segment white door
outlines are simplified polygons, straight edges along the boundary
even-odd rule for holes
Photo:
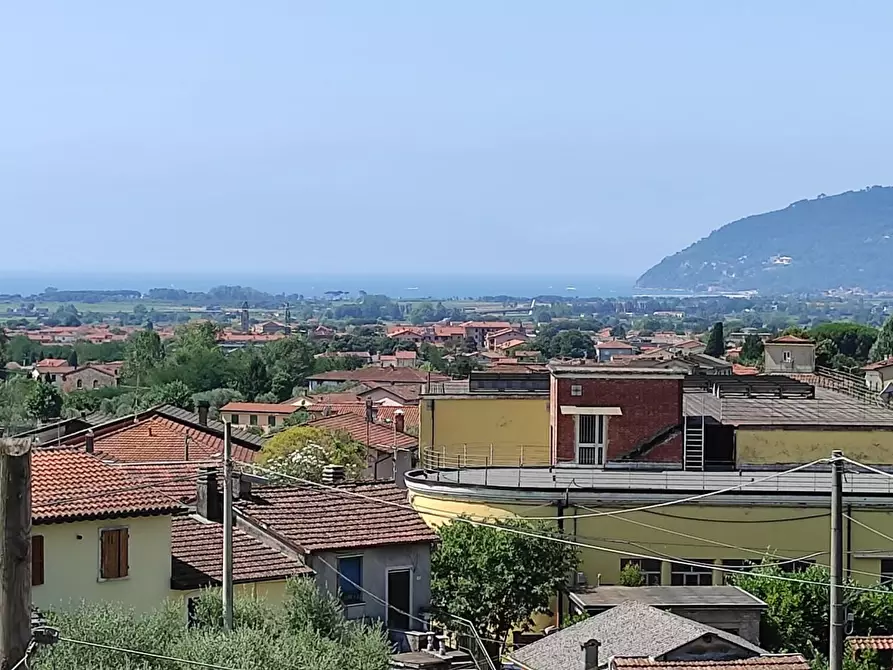
[[[606,428],[606,417],[602,415],[576,415],[576,445],[577,463],[584,465],[604,466],[605,456]]]

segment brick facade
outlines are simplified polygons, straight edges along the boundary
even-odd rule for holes
[[[63,391],[68,392],[80,390],[87,390],[112,386],[117,386],[118,382],[118,378],[113,373],[86,365],[62,376],[57,382]]]
[[[575,460],[575,416],[561,414],[560,406],[593,407],[619,407],[623,415],[607,417],[606,461],[628,460],[681,463],[683,451],[681,428],[683,422],[682,399],[682,380],[678,378],[602,378],[562,376],[553,376],[551,387],[551,443],[555,462],[566,462]],[[571,396],[571,385],[581,385],[582,396]]]

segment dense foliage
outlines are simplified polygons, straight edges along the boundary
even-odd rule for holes
[[[181,604],[172,603],[156,611],[141,615],[109,603],[84,603],[72,611],[51,613],[48,620],[67,638],[244,670],[387,670],[389,650],[384,631],[379,627],[345,619],[341,605],[336,598],[320,593],[310,579],[290,581],[287,597],[282,605],[252,598],[236,598],[234,612],[234,632],[227,634],[221,629],[222,611],[219,592],[215,590],[204,591],[196,604],[194,625],[186,627]],[[150,670],[181,670],[189,665],[138,656],[117,651],[77,645],[63,640],[55,645],[39,648],[32,666],[52,670],[97,670],[101,669]]]
[[[708,337],[704,353],[709,356],[720,357],[724,355],[725,351],[725,344],[723,322],[716,322],[712,328]]]
[[[267,441],[258,457],[258,463],[271,469],[291,476],[318,482],[321,481],[323,468],[329,464],[345,465],[345,474],[350,479],[355,479],[360,475],[365,467],[366,445],[352,439],[348,433],[307,426],[295,426],[280,432]]]
[[[577,552],[573,546],[553,541],[544,525],[520,519],[496,520],[496,526],[481,526],[461,521],[454,521],[440,527],[438,531],[441,542],[432,556],[432,608],[447,622],[452,615],[474,622],[481,637],[504,640],[512,628],[529,628],[534,614],[547,613],[555,593],[566,588],[567,574],[577,566]],[[535,533],[529,536],[498,527]]]
[[[876,186],[861,190],[796,202],[781,210],[751,216],[725,225],[683,250],[665,258],[638,279],[637,286],[650,288],[702,290],[712,287],[735,290],[758,290],[764,293],[783,293],[852,287],[874,290],[893,290],[893,280],[888,271],[888,261],[893,244],[893,188]]]

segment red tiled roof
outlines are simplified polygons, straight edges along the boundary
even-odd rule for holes
[[[133,479],[148,483],[154,484],[156,489],[170,498],[178,500],[182,503],[186,504],[194,502],[197,496],[197,482],[199,470],[203,468],[216,466],[222,468],[222,459],[203,461],[187,461],[164,463],[108,463]]]
[[[353,403],[361,402],[357,393],[344,392],[340,393],[335,393],[314,395],[307,398],[313,402],[311,406],[319,404],[324,405],[336,404]]]
[[[438,337],[451,337],[460,336],[464,337],[465,333],[465,328],[461,326],[440,326],[434,325],[434,335]]]
[[[199,461],[219,458],[223,450],[223,439],[215,434],[187,426],[160,415],[154,415],[137,422],[123,421],[105,429],[101,426],[94,428],[94,449],[104,457],[117,461],[134,462],[165,462],[186,460],[187,436],[188,442],[189,460]],[[252,463],[257,452],[252,449],[233,443],[233,459]],[[84,446],[85,436],[81,433],[71,439],[62,440],[67,444]]]
[[[395,350],[394,355],[389,355],[383,354],[379,356],[379,360],[415,360],[417,357],[417,352],[413,351]]]
[[[881,369],[893,366],[893,357],[890,357],[883,360],[871,363],[863,367],[862,370],[869,371]]]
[[[46,358],[41,360],[36,363],[36,367],[61,367],[68,366],[68,363],[66,359],[60,359]]]
[[[324,382],[340,382],[347,381],[364,382],[368,381],[390,383],[415,383],[419,384],[427,382],[430,374],[431,381],[447,381],[449,377],[436,373],[430,373],[407,367],[385,367],[371,366],[348,371],[329,371],[308,377],[308,380]]]
[[[376,382],[369,382],[364,385],[368,388],[357,391],[357,396],[361,397],[370,393],[376,390],[382,390],[406,402],[418,402],[420,394],[420,387],[411,385],[398,385],[384,384]]]
[[[418,438],[407,434],[395,431],[392,426],[386,426],[376,423],[367,423],[364,416],[352,412],[338,414],[313,420],[304,425],[332,430],[341,430],[349,433],[353,440],[366,444],[368,435],[368,446],[379,449],[391,450],[395,447],[400,448],[414,448],[418,446]]]
[[[192,517],[173,518],[171,530],[172,575],[171,584],[173,588],[184,590],[222,584],[222,562],[223,528],[221,524]],[[264,544],[237,527],[233,531],[233,582],[240,583],[282,580],[292,576],[313,574],[312,570],[306,566],[296,557],[288,556]]]
[[[501,330],[511,328],[511,324],[507,322],[466,321],[458,325],[464,328],[493,329]]]
[[[414,427],[418,428],[420,411],[418,405],[403,406],[375,405],[375,417],[377,424],[393,422],[395,412],[399,410],[404,411],[404,424],[406,428]],[[354,414],[361,417],[365,417],[365,403],[359,402],[352,402],[348,403],[316,404],[307,407],[306,411],[315,414],[321,414],[327,410],[331,415],[348,414]]]
[[[625,342],[617,340],[610,340],[612,341],[600,342],[595,345],[596,348],[611,349],[635,349],[631,345]]]
[[[752,669],[771,670],[809,670],[810,665],[801,654],[780,654],[778,655],[767,655],[735,660],[716,660],[696,661],[692,660],[660,661],[645,657],[625,657],[613,656],[612,661],[612,668],[652,668],[656,670],[705,670],[714,668],[718,670],[748,670]]]
[[[178,503],[146,484],[127,476],[124,471],[104,463],[97,457],[75,449],[35,449],[32,454],[32,518],[34,523],[57,523],[79,520],[172,514],[183,509]]]
[[[893,650],[893,635],[882,635],[878,636],[849,636],[846,640],[851,649],[855,651],[862,650]]]
[[[295,406],[284,403],[261,403],[239,402],[230,402],[220,408],[220,412],[245,413],[286,414],[290,414],[298,410]]]
[[[754,375],[759,374],[759,368],[746,366],[735,363],[733,363],[732,368],[732,373],[735,375]]]
[[[767,342],[770,343],[776,343],[799,344],[812,344],[812,340],[792,335],[784,335],[772,339]]]
[[[309,553],[322,551],[356,549],[397,544],[434,543],[437,537],[414,510],[378,503],[373,499],[356,497],[353,493],[376,499],[408,506],[407,492],[390,482],[344,485],[335,490],[316,487],[263,487],[255,489],[250,498],[237,501],[238,510],[266,525]]]

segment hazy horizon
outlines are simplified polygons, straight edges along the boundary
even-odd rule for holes
[[[545,3],[526,1],[374,4],[351,0],[325,5],[277,0],[251,5],[237,2],[69,3],[53,1],[9,6],[0,29],[0,56],[6,64],[8,101],[0,110],[4,139],[0,159],[0,218],[3,222],[3,272],[240,276],[435,274],[633,277],[729,221],[807,198],[893,182],[889,117],[893,93],[884,84],[893,46],[887,36],[893,5],[880,2],[708,3]]]

